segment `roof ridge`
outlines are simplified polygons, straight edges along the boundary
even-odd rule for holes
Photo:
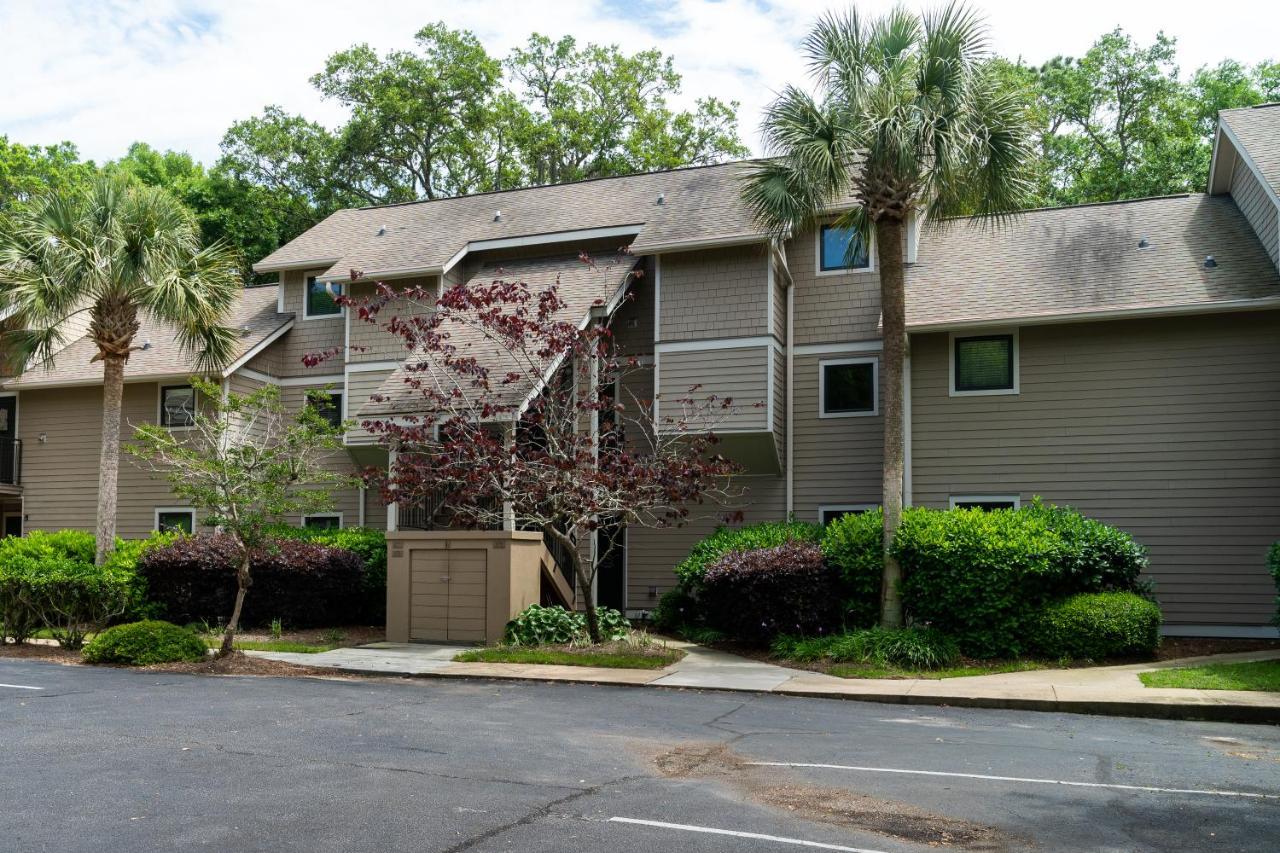
[[[621,175],[600,176],[559,183],[550,183],[457,195],[433,199],[423,199],[401,202],[345,208],[338,210],[375,210],[488,196],[606,181],[665,174],[702,169],[717,168],[755,162],[763,158],[746,158],[738,160],[732,160],[715,163],[700,164],[648,171],[633,172]]]
[[[998,214],[982,214],[948,217],[946,219],[980,219],[985,218],[1018,216],[1024,214],[1122,205],[1146,202],[1188,198],[1206,195],[1205,193],[1193,193],[1187,192],[1171,194],[1124,199],[1118,199],[1071,204],[1020,209]]]

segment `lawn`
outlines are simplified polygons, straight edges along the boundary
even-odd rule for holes
[[[1010,661],[976,662],[968,665],[931,670],[922,669],[916,670],[875,666],[870,664],[846,663],[835,663],[827,665],[824,670],[828,674],[843,678],[880,679],[944,679],[1026,671],[1048,668],[1054,665],[1046,662],[1033,660],[1014,660]]]
[[[284,640],[275,641],[235,640],[232,644],[236,650],[243,650],[312,654],[319,653],[341,647],[345,644],[326,644],[320,645]],[[206,637],[205,642],[211,648],[221,648],[221,638]]]
[[[473,662],[552,665],[633,669],[661,669],[684,657],[684,651],[658,646],[641,647],[619,646],[607,644],[599,647],[575,647],[571,646],[531,647],[502,646],[464,651],[453,657],[456,662]]]
[[[1232,690],[1280,692],[1280,659],[1237,663],[1209,664],[1196,666],[1166,669],[1140,673],[1139,678],[1145,686],[1213,690]]]

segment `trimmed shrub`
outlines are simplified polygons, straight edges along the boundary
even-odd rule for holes
[[[708,624],[736,639],[752,643],[766,643],[779,633],[827,634],[840,624],[840,591],[838,574],[823,560],[820,548],[813,542],[791,541],[778,546],[746,551],[729,551],[707,569],[703,578],[701,600]]]
[[[1276,606],[1277,604],[1277,613],[1274,620],[1277,625],[1280,625],[1280,542],[1276,542],[1269,548],[1267,559],[1267,565],[1277,589]]]
[[[823,557],[838,571],[841,580],[845,626],[852,628],[873,626],[878,619],[883,569],[883,511],[879,508],[858,514],[847,514],[829,523],[823,532],[821,546]]]
[[[387,551],[385,531],[361,527],[334,529],[293,527],[283,525],[273,529],[273,534],[281,538],[290,538],[348,550],[359,555],[364,564],[359,613],[354,615],[350,621],[363,621],[373,625],[385,622],[386,603]]]
[[[770,647],[775,656],[800,661],[856,662],[907,669],[940,669],[954,664],[960,657],[959,648],[953,639],[934,629],[913,627],[900,629],[871,628],[822,637],[780,636]]]
[[[113,663],[133,665],[145,665],[181,661],[199,661],[206,657],[207,651],[205,643],[195,632],[164,621],[148,620],[119,625],[105,630],[96,636],[84,649],[83,657],[89,663]]]
[[[818,543],[822,536],[822,528],[818,525],[800,522],[762,522],[735,528],[720,527],[712,534],[696,544],[689,555],[674,568],[681,585],[690,593],[696,596],[707,569],[728,552],[741,552],[774,547],[793,542]]]
[[[573,643],[588,643],[590,639],[587,628],[586,613],[570,611],[558,605],[545,607],[535,604],[530,605],[507,624],[504,641],[510,645],[533,646],[550,644],[561,645]],[[598,607],[596,611],[602,638],[605,642],[627,638],[632,626],[622,613],[612,608]]]
[[[1137,594],[1127,592],[1079,593],[1046,606],[1037,614],[1032,633],[1032,641],[1036,651],[1049,657],[1100,660],[1113,657],[1151,656],[1158,646],[1161,615],[1159,608],[1155,603]]]
[[[279,539],[251,553],[251,585],[245,600],[242,621],[245,626],[265,626],[275,618],[295,629],[350,623],[355,617],[363,587],[364,563],[353,551],[294,539]],[[146,551],[139,563],[139,571],[146,579],[152,600],[163,606],[166,617],[179,623],[224,621],[230,616],[237,590],[236,569],[238,562],[234,540],[227,534],[184,536],[166,545]]]
[[[86,634],[100,629],[142,601],[142,587],[135,573],[124,560],[94,566],[94,537],[87,532],[66,530],[53,533],[35,531],[23,537],[8,537],[0,541],[0,616],[3,633],[18,642],[25,640],[39,627],[48,627],[62,647],[80,648]]]
[[[657,605],[650,613],[650,619],[656,629],[679,633],[698,623],[701,618],[701,609],[696,600],[681,584],[661,595]]]
[[[1128,591],[1146,591],[1150,581],[1139,576],[1148,566],[1146,550],[1124,531],[1085,516],[1074,508],[1046,505],[1038,498],[1018,512],[1020,516],[1039,519],[1061,539],[1054,563],[1056,594],[1063,595],[1081,592]]]

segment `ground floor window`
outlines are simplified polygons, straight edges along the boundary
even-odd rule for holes
[[[949,507],[954,508],[978,508],[988,511],[1003,509],[1020,509],[1020,495],[952,495],[949,500]]]
[[[876,505],[866,504],[853,504],[851,505],[824,505],[819,507],[818,516],[819,523],[824,526],[846,515],[863,513],[875,509]]]
[[[321,514],[307,515],[302,517],[302,527],[310,529],[340,529],[342,526],[342,515],[338,513]]]
[[[193,533],[195,525],[195,509],[178,507],[170,507],[168,508],[156,508],[155,513],[155,530],[162,532],[180,532],[188,534]]]

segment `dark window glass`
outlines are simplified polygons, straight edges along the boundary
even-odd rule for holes
[[[848,509],[834,508],[832,509],[826,509],[822,510],[822,514],[821,521],[824,526],[846,515],[859,515],[868,511],[865,509]]]
[[[1010,390],[1014,387],[1013,358],[1013,335],[990,335],[990,336],[955,338],[955,390],[961,391]]]
[[[854,229],[824,224],[821,228],[821,271],[828,271],[846,269],[864,269],[869,267],[869,255],[865,241]]]
[[[988,512],[996,510],[1016,509],[1015,502],[1010,500],[977,500],[969,501],[961,500],[955,502],[955,508],[960,509],[968,509],[977,508]]]
[[[157,522],[157,527],[160,532],[180,532],[188,534],[193,533],[193,513],[186,511],[177,511],[167,512],[163,511],[158,513]]]
[[[872,361],[849,364],[823,364],[823,412],[827,414],[856,413],[866,413],[876,411],[875,365]]]
[[[341,314],[341,308],[330,294],[330,287],[336,294],[341,295],[341,286],[336,284],[327,286],[313,277],[307,277],[307,307],[306,312],[308,316],[325,316]]]
[[[160,425],[167,427],[188,427],[194,425],[195,409],[195,390],[191,385],[183,386],[167,386],[161,388],[161,400]]]
[[[337,516],[329,515],[321,515],[319,516],[311,516],[305,517],[303,527],[311,529],[340,529],[340,520]]]
[[[341,393],[323,392],[314,392],[308,396],[308,405],[335,428],[339,427],[342,421],[342,406],[343,398]]]

